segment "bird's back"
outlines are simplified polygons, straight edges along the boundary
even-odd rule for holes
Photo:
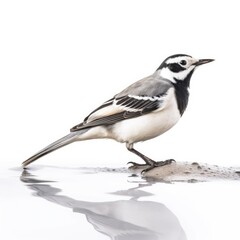
[[[169,88],[173,87],[172,83],[168,80],[161,77],[158,72],[156,72],[151,75],[140,80],[132,84],[116,95],[116,98],[118,98],[129,95],[142,96],[147,96],[151,97],[156,96],[160,96],[166,93],[169,89]]]

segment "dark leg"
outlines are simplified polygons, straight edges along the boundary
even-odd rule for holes
[[[154,165],[155,162],[151,159],[141,153],[133,148],[128,148],[129,151],[135,154],[144,160],[146,164],[140,164],[143,165],[147,165],[151,166]]]
[[[161,161],[157,162],[149,158],[133,148],[133,144],[126,144],[127,149],[131,152],[135,154],[144,160],[146,164],[140,164],[133,162],[128,162],[132,164],[133,164],[133,168],[140,167],[148,167],[142,172],[146,172],[156,167],[158,167],[170,164],[175,161],[174,159],[164,160],[166,161]]]

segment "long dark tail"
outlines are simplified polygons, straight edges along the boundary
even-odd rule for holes
[[[25,167],[39,158],[62,147],[71,143],[77,140],[78,135],[79,137],[79,132],[71,132],[71,133],[56,141],[46,147],[32,156],[28,159],[26,160],[22,163],[23,167]]]

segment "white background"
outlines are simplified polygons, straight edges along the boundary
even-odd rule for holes
[[[8,1],[0,1],[0,104],[1,108],[0,127],[0,166],[20,166],[21,162],[37,151],[66,134],[72,126],[79,123],[94,109],[133,82],[153,73],[165,58],[172,54],[185,53],[198,58],[215,58],[215,62],[199,67],[192,77],[190,102],[186,112],[181,120],[172,130],[160,137],[144,143],[136,144],[136,148],[156,160],[174,158],[178,161],[195,161],[226,166],[239,166],[239,135],[240,131],[239,122],[239,70],[240,42],[239,29],[240,17],[238,1],[152,1],[130,0],[114,1],[106,0],[96,1],[92,0],[84,1],[25,1]],[[189,236],[192,230],[192,218],[188,217],[189,212],[181,204],[195,203],[199,208],[200,221],[204,222],[208,212],[208,222],[213,224],[211,229],[218,237],[212,239],[238,239],[238,226],[235,220],[226,226],[226,222],[239,215],[237,185],[226,184],[223,190],[221,183],[214,185],[188,185],[181,193],[174,190],[174,194],[157,194],[158,198],[167,198],[166,202],[179,218]],[[125,166],[128,161],[138,161],[137,157],[127,151],[125,146],[110,140],[93,140],[73,144],[59,150],[39,160],[38,164],[58,166],[63,165],[71,167],[76,166]],[[18,224],[26,214],[30,214],[33,209],[38,212],[35,218],[41,221],[45,206],[49,209],[49,223],[53,217],[57,223],[62,220],[63,212],[49,204],[40,199],[30,197],[30,191],[7,171],[3,170],[2,181],[2,211],[9,222],[2,222],[7,233],[12,232],[12,227],[17,225],[23,239],[27,239],[25,234],[31,234]],[[69,212],[69,219],[75,218],[78,224],[79,218]],[[80,189],[72,187],[73,194]],[[199,230],[198,224],[194,224],[194,230]],[[182,199],[178,204],[174,205],[176,199]],[[222,218],[218,218],[220,206]],[[50,225],[49,232],[55,226]],[[18,178],[20,173],[13,173]],[[86,222],[86,229],[91,227]],[[16,199],[21,207],[15,204]],[[235,199],[235,205],[230,199]],[[211,197],[210,204],[207,196]]]
[[[197,69],[192,78],[190,103],[186,112],[181,120],[172,130],[161,137],[135,147],[155,159],[174,158],[180,161],[184,160],[197,161],[236,166],[239,162],[238,140],[239,136],[239,61],[240,49],[239,24],[240,20],[237,1],[115,1],[0,1],[0,72],[1,86],[0,90],[1,116],[1,160],[12,161],[17,165],[41,148],[67,133],[72,126],[79,123],[94,109],[133,82],[153,73],[164,59],[170,55],[183,52],[198,58],[215,58],[215,62]],[[88,163],[97,161],[124,164],[136,157],[125,150],[125,146],[111,141],[98,140],[93,142],[78,143],[54,153],[52,164],[60,164],[61,160]],[[50,156],[45,156],[41,163],[47,163]]]

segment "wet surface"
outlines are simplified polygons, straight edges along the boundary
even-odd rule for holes
[[[173,163],[160,167],[155,168],[143,174],[144,177],[149,179],[151,178],[155,180],[160,180],[167,182],[202,182],[222,180],[240,180],[240,168],[232,167],[223,167],[216,165],[210,165],[205,163],[191,162],[173,162]]]
[[[13,168],[6,170],[1,170],[0,184],[1,192],[1,218],[0,222],[3,229],[0,234],[0,239],[67,239],[107,239],[130,240],[134,239],[147,240],[154,240],[217,239],[238,239],[238,225],[236,219],[240,213],[240,196],[239,192],[240,182],[230,174],[228,177],[209,178],[204,181],[189,181],[189,179],[177,179],[175,174],[174,181],[159,179],[138,175],[140,170],[133,172],[125,168],[108,168],[104,167],[94,168],[90,167],[76,168],[41,166],[35,166],[25,170]],[[226,173],[230,169],[218,168],[217,172]],[[185,166],[193,166],[200,171],[199,164],[185,164]],[[183,174],[188,176],[195,173]],[[13,225],[16,230],[12,231]]]

